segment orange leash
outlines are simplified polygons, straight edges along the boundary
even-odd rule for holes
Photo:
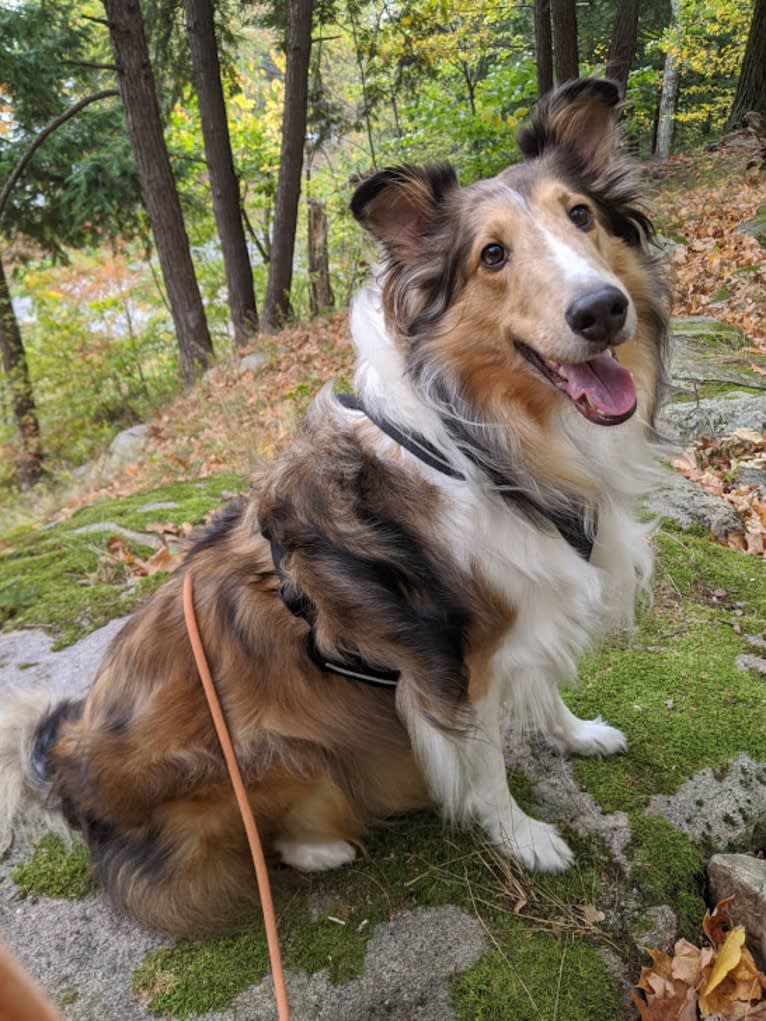
[[[256,875],[268,945],[278,1016],[278,1021],[290,1021],[289,1009],[277,931],[277,926],[267,868],[256,824],[247,795],[229,732],[206,658],[195,615],[191,573],[187,570],[183,583],[183,606],[185,622],[197,668],[199,673],[245,829]]]

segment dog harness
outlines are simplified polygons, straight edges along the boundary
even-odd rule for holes
[[[280,580],[279,595],[288,612],[310,624],[306,641],[308,657],[321,669],[372,686],[394,689],[400,678],[399,670],[380,667],[366,662],[351,652],[345,652],[342,661],[329,660],[318,648],[314,631],[316,607],[305,592],[297,589],[286,577],[281,565],[289,550],[277,542],[270,540],[272,559],[275,571]],[[515,487],[507,476],[497,477],[469,449],[462,449],[466,456],[492,478],[493,482],[503,487],[499,491],[503,499],[516,505],[529,517],[545,518],[553,524],[568,544],[586,561],[590,559],[594,542],[585,527],[584,514],[574,509],[569,512],[552,511],[542,507],[527,494]],[[344,408],[361,412],[392,439],[430,467],[449,477],[466,482],[466,476],[453,466],[442,451],[424,437],[414,432],[404,431],[388,419],[372,412],[353,394],[340,393],[333,396]]]

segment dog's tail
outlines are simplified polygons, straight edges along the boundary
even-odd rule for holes
[[[0,703],[0,856],[4,853],[15,840],[32,838],[45,830],[52,830],[63,835],[69,831],[60,812],[50,802],[50,784],[46,778],[44,762],[46,731],[51,729],[51,723],[61,715],[62,709],[74,703],[63,701],[54,691],[12,689],[3,693]]]

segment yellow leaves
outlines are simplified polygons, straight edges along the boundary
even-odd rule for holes
[[[727,929],[731,923],[726,909],[733,897],[719,903],[713,913],[706,914],[702,927],[713,945],[701,949],[684,939],[675,944],[673,957],[658,949],[649,950],[653,966],[643,969],[632,999],[643,1021],[743,1021],[747,1019],[766,1018],[766,976],[758,970],[746,945],[746,932],[742,926]]]
[[[710,994],[739,963],[745,941],[745,927],[739,926],[730,931],[724,943],[721,948],[705,988],[705,995]]]

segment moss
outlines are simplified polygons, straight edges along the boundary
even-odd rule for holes
[[[669,904],[678,916],[681,934],[691,940],[697,940],[706,905],[701,893],[702,881],[706,861],[702,853],[689,838],[677,830],[664,818],[643,813],[631,813],[631,825],[633,840],[629,850],[634,860],[631,877],[637,886],[646,904]]]
[[[284,872],[274,890],[285,967],[313,973],[326,968],[329,981],[342,985],[362,973],[369,939],[376,925],[406,911],[452,904],[473,912],[477,903],[490,904],[492,929],[502,937],[517,895],[507,882],[512,874],[520,879],[535,918],[555,918],[560,926],[562,913],[576,914],[578,904],[597,903],[603,889],[612,889],[612,878],[602,849],[584,841],[574,841],[578,865],[563,876],[522,876],[520,870],[496,864],[490,851],[470,833],[450,834],[434,814],[425,813],[371,832],[365,857],[352,867],[312,878]],[[253,930],[234,937],[183,943],[148,955],[134,975],[134,989],[152,1012],[182,1017],[223,1007],[242,991],[261,980],[268,966],[265,940],[258,920]],[[520,773],[512,779],[516,792],[529,782]],[[578,961],[579,949],[573,951],[572,962]],[[527,925],[517,919],[521,931]]]
[[[247,481],[240,476],[220,475],[197,482],[179,483],[120,500],[98,503],[79,512],[66,521],[52,527],[18,530],[0,543],[0,627],[41,627],[53,633],[57,648],[69,644],[115,617],[126,614],[168,577],[161,573],[135,582],[123,573],[109,583],[95,576],[98,560],[106,548],[110,533],[76,533],[83,526],[107,521],[138,531],[149,524],[164,521],[201,523],[208,511],[219,504],[227,492],[244,489]],[[172,500],[179,505],[174,510],[140,511],[143,504]],[[141,556],[151,555],[152,548],[130,543],[132,550]]]
[[[429,812],[406,820],[406,827],[395,824],[372,831],[367,844],[368,854],[354,867],[315,877],[287,873],[273,891],[280,924],[280,940],[285,966],[313,973],[326,967],[331,982],[344,983],[362,973],[368,941],[376,923],[390,919],[395,913],[426,905],[465,904],[469,898],[461,863],[477,849],[469,833],[447,838],[441,821]],[[134,975],[134,989],[152,1012],[182,1017],[224,1007],[240,992],[261,979],[268,968],[267,947],[258,921],[254,930],[229,938],[180,943],[147,955]],[[312,904],[330,905],[319,912],[310,910]]]
[[[766,731],[763,727],[765,698],[763,688],[735,666],[736,655],[749,649],[745,640],[732,627],[737,622],[744,634],[761,631],[766,614],[766,588],[762,563],[688,534],[665,529],[658,537],[661,560],[658,570],[657,606],[642,618],[639,636],[631,644],[615,645],[585,659],[581,665],[582,687],[566,693],[567,704],[581,717],[600,714],[625,731],[629,741],[629,754],[604,761],[580,760],[574,764],[575,775],[606,811],[630,810],[644,807],[653,793],[670,794],[699,769],[725,765],[741,751],[760,761],[766,759]],[[713,594],[722,589],[727,594],[720,598]]]
[[[607,973],[603,958],[594,947],[568,939],[561,939],[547,933],[531,931],[518,921],[504,917],[495,928],[495,936],[499,949],[481,959],[453,983],[452,996],[456,1017],[461,1021],[505,1021],[510,1018],[540,1021],[616,1021],[625,1015],[621,995],[616,983]]]
[[[53,834],[47,834],[36,843],[32,857],[12,870],[11,877],[24,896],[32,895],[66,899],[79,899],[92,892],[95,888],[91,875],[89,855],[87,850],[80,842],[67,846],[61,838]]]

